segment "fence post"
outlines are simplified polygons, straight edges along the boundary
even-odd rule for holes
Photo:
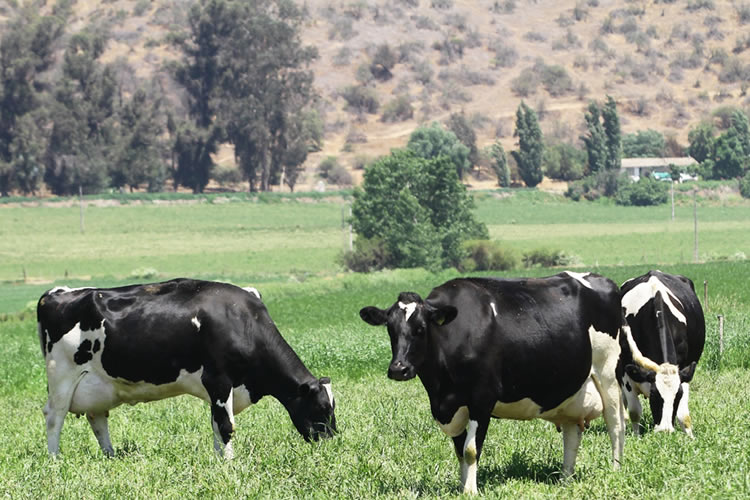
[[[720,314],[717,317],[719,321],[719,349],[720,359],[722,355],[724,348],[724,333],[723,335],[724,327],[724,316]]]

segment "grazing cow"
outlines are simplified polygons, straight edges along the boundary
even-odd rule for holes
[[[703,311],[694,290],[693,282],[686,277],[653,271],[625,282],[621,288],[622,304],[631,333],[621,338],[621,359],[618,365],[618,374],[634,432],[639,435],[642,410],[638,395],[642,394],[649,398],[656,431],[672,432],[675,413],[682,428],[689,436],[693,437],[691,421],[688,409],[689,383],[693,377],[696,365],[703,351],[705,338],[705,323]]]
[[[329,378],[316,379],[281,336],[255,288],[243,289],[229,284],[188,279],[177,279],[167,282],[106,289],[57,287],[43,294],[37,308],[39,338],[46,365],[48,384],[48,400],[44,408],[49,453],[58,454],[61,430],[67,413],[85,414],[103,452],[111,457],[114,453],[108,430],[108,411],[123,403],[134,404],[190,393],[210,403],[215,450],[221,455],[232,459],[231,439],[234,429],[234,415],[266,395],[272,395],[285,406],[295,426],[305,440],[330,436],[335,430],[334,401]]]
[[[583,428],[603,413],[609,430],[615,468],[619,468],[624,442],[624,413],[615,371],[620,351],[618,336],[623,323],[617,285],[599,275],[568,272],[542,279],[503,279],[475,278],[453,279],[433,289],[425,300],[415,293],[401,293],[394,305],[385,310],[367,306],[360,311],[361,319],[372,325],[387,325],[393,356],[388,371],[388,378],[404,381],[418,376],[428,393],[432,414],[443,431],[452,438],[459,461],[464,492],[475,494],[477,465],[491,417],[524,420],[544,418],[562,429],[564,450],[563,473],[569,475],[573,473]]]

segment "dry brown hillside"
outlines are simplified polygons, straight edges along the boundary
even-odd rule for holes
[[[506,150],[514,149],[514,113],[521,99],[538,111],[545,136],[575,142],[583,131],[583,109],[591,98],[601,101],[609,94],[617,100],[624,134],[652,128],[686,145],[688,129],[723,105],[749,107],[746,92],[750,75],[750,2],[727,0],[618,1],[606,0],[497,0],[307,0],[302,3],[309,16],[301,34],[305,43],[317,46],[320,56],[313,68],[326,126],[324,150],[309,156],[304,184],[313,184],[315,167],[325,156],[335,156],[347,167],[405,145],[412,130],[423,122],[444,121],[451,113],[464,111],[476,128],[480,148],[499,138]],[[74,31],[93,19],[108,19],[112,25],[112,39],[105,60],[127,62],[138,78],[161,73],[164,61],[175,56],[164,39],[170,28],[182,24],[190,1],[174,0],[78,0],[75,5],[76,19],[69,27]],[[342,90],[361,81],[374,90],[380,108],[374,113],[360,113],[347,109]],[[386,44],[399,57],[389,80],[377,80],[367,71],[379,47]],[[400,121],[382,120],[389,103],[398,98],[412,104],[413,117]],[[13,11],[8,2],[0,1],[0,17]],[[232,163],[231,150],[222,151],[219,162]]]

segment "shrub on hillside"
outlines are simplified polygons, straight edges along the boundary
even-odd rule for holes
[[[618,205],[629,206],[647,206],[663,204],[667,202],[668,194],[668,183],[655,180],[647,176],[643,176],[638,181],[622,187],[618,191],[615,200]]]
[[[335,168],[340,167],[337,157],[333,156],[328,156],[320,162],[317,168],[317,172],[320,177],[324,179],[328,179],[330,174]]]
[[[518,258],[512,251],[504,248],[497,242],[486,240],[470,240],[463,243],[463,246],[467,254],[458,267],[459,271],[463,272],[484,271],[501,271],[513,269],[518,266]]]
[[[341,96],[346,101],[348,110],[359,113],[368,113],[373,114],[377,112],[379,107],[379,103],[376,91],[374,89],[357,85],[350,85],[340,91]]]
[[[535,93],[539,84],[539,79],[534,70],[530,68],[526,68],[515,78],[511,82],[511,91],[520,97],[527,97]]]
[[[381,121],[386,122],[398,122],[408,120],[412,118],[414,113],[414,109],[411,103],[409,96],[403,95],[395,98],[385,105],[381,117]]]

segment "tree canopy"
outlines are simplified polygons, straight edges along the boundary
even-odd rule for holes
[[[510,151],[517,164],[520,176],[528,187],[534,187],[543,180],[542,163],[544,148],[542,133],[537,118],[536,113],[522,101],[517,110],[516,117],[516,129],[514,134],[519,140],[519,150]]]

